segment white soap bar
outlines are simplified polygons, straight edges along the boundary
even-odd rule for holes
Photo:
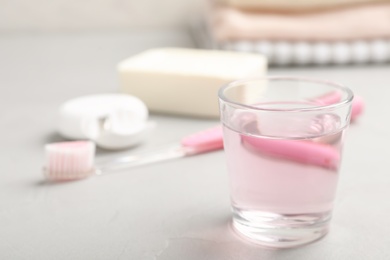
[[[136,96],[143,100],[150,111],[160,113],[215,118],[219,116],[218,105],[218,89],[223,85],[231,81],[247,77],[264,76],[267,68],[267,62],[265,56],[258,54],[241,53],[225,51],[203,50],[172,48],[164,48],[160,49],[153,49],[142,53],[121,62],[118,67],[121,84],[121,91]]]

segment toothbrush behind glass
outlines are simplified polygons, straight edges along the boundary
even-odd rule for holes
[[[177,158],[204,153],[223,148],[222,128],[218,126],[213,128],[191,135],[182,139],[180,145],[171,149],[158,153],[135,156],[123,156],[104,164],[94,165],[95,148],[95,144],[89,141],[67,142],[49,144],[45,146],[46,154],[46,165],[44,168],[44,173],[47,179],[56,181],[81,179],[94,175],[99,175],[109,172],[162,161]],[[273,143],[272,146],[266,140],[261,142],[255,138],[249,136],[243,138],[243,144],[247,144],[259,151],[275,157],[281,157],[298,162],[302,162],[301,154],[307,154],[311,158],[317,158],[310,161],[318,166],[329,167],[336,167],[339,155],[334,153],[327,148],[317,145],[302,143],[298,146],[289,141]],[[354,119],[362,113],[364,104],[361,98],[356,97],[352,106],[352,119]],[[338,93],[330,93],[322,97],[315,99],[317,103],[330,104],[339,99]],[[306,155],[303,161],[307,161]]]
[[[45,146],[46,154],[46,165],[43,170],[46,178],[53,181],[75,180],[85,178],[94,175],[101,175],[106,173],[147,164],[155,163],[171,159],[195,155],[221,149],[223,148],[223,143],[221,127],[219,126],[186,137],[182,139],[180,145],[170,149],[160,152],[141,155],[133,155],[120,157],[103,164],[94,165],[95,147],[94,143],[89,141],[66,142],[49,144]]]

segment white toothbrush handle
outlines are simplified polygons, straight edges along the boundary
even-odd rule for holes
[[[97,168],[97,175],[105,174],[109,172],[121,170],[135,167],[150,164],[186,156],[186,152],[180,146],[172,149],[165,150],[161,152],[157,153],[141,155],[127,156],[121,157],[110,162],[102,165]]]
[[[219,126],[213,128],[193,134],[189,136],[185,137],[181,140],[181,145],[158,153],[139,155],[121,157],[99,167],[97,174],[102,174],[109,171],[113,171],[130,168],[134,167],[163,161],[192,155],[199,154],[221,149],[223,148],[222,128]]]

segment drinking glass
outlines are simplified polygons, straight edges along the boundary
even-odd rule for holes
[[[316,240],[324,236],[328,231],[338,179],[344,135],[350,121],[351,105],[353,94],[351,90],[339,84],[321,80],[290,77],[269,77],[239,80],[223,86],[219,91],[220,113],[223,126],[224,144],[230,183],[230,189],[233,218],[232,224],[235,231],[241,236],[263,246],[281,248],[299,246]]]

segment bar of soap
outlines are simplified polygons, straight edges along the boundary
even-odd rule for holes
[[[122,92],[136,96],[143,101],[151,112],[187,116],[215,118],[219,117],[218,100],[218,89],[223,85],[231,81],[243,78],[264,76],[267,69],[267,61],[264,55],[224,51],[170,48],[163,48],[159,49],[151,49],[121,62],[118,67]]]

